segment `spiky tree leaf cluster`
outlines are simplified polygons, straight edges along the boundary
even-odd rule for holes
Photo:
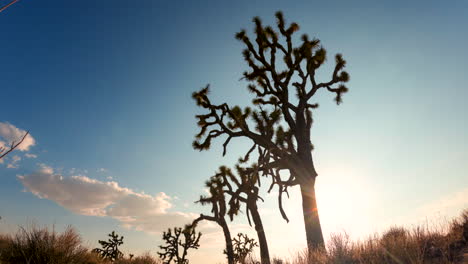
[[[243,72],[243,78],[249,82],[247,89],[253,94],[252,107],[231,106],[227,103],[215,104],[209,98],[209,86],[191,94],[197,105],[206,110],[204,114],[196,115],[200,129],[196,136],[192,146],[198,150],[206,150],[210,148],[213,139],[224,137],[223,155],[225,155],[229,144],[233,138],[248,138],[252,145],[239,160],[240,164],[247,162],[252,153],[256,150],[257,164],[255,169],[272,180],[269,192],[274,186],[278,186],[279,209],[284,219],[289,220],[283,209],[282,202],[283,193],[287,193],[288,187],[300,185],[303,202],[303,212],[308,245],[314,247],[324,244],[317,210],[314,185],[317,174],[314,166],[311,153],[313,146],[310,137],[313,120],[311,112],[319,106],[312,100],[319,90],[326,90],[334,95],[334,101],[339,105],[342,101],[342,95],[349,90],[344,84],[349,80],[349,74],[343,70],[346,64],[341,54],[335,55],[335,67],[328,81],[322,82],[316,81],[316,72],[326,61],[327,53],[318,39],[311,39],[305,34],[301,36],[299,45],[293,46],[293,34],[299,30],[299,25],[295,22],[287,26],[282,13],[276,12],[277,31],[270,26],[264,26],[258,16],[253,19],[255,26],[255,38],[250,38],[244,29],[235,35],[245,46],[243,56],[250,70]]]
[[[123,257],[123,253],[117,248],[123,244],[123,237],[122,235],[119,239],[119,235],[114,232],[116,231],[111,231],[113,232],[107,235],[110,237],[107,241],[100,240],[98,241],[102,248],[96,248],[92,251],[97,253],[104,259],[112,261],[112,262]]]
[[[161,245],[160,248],[162,251],[157,253],[162,260],[164,264],[168,264],[172,263],[179,264],[187,264],[190,262],[187,258],[188,250],[193,249],[198,249],[200,245],[199,246],[199,241],[201,236],[201,232],[197,233],[195,229],[197,227],[194,225],[187,225],[183,228],[175,227],[172,229],[169,228],[168,231],[163,233],[163,239],[166,245]]]
[[[258,245],[257,243],[253,238],[249,238],[247,234],[239,233],[238,233],[236,237],[233,238],[234,256],[235,261],[241,263],[246,263],[246,258],[252,253],[254,248],[259,246]]]

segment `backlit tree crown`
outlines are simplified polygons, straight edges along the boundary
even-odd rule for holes
[[[264,26],[258,17],[253,18],[255,38],[250,38],[244,29],[235,35],[245,46],[243,56],[250,70],[243,72],[243,78],[249,82],[248,89],[254,96],[252,100],[253,107],[242,108],[238,106],[230,106],[226,103],[214,104],[209,98],[209,85],[192,95],[198,105],[208,112],[196,116],[200,130],[193,143],[193,147],[198,150],[206,150],[210,148],[212,140],[224,136],[223,155],[225,155],[229,144],[233,138],[249,138],[252,144],[251,148],[238,160],[242,163],[246,162],[253,151],[257,149],[258,159],[255,169],[271,177],[273,185],[279,185],[280,210],[283,216],[287,220],[281,205],[281,194],[287,191],[287,187],[312,179],[317,175],[312,162],[308,157],[313,148],[310,138],[310,131],[313,123],[312,110],[319,106],[311,100],[321,88],[335,95],[334,99],[337,104],[342,103],[342,95],[349,89],[343,84],[349,80],[349,74],[343,70],[346,64],[341,54],[335,55],[335,66],[330,80],[323,82],[316,81],[316,72],[325,63],[327,56],[326,51],[320,44],[319,39],[310,39],[306,34],[301,36],[299,46],[293,46],[293,34],[299,30],[299,25],[295,23],[286,26],[282,13],[276,12],[277,32],[271,26]],[[288,170],[290,177],[286,180],[281,179],[279,170]]]

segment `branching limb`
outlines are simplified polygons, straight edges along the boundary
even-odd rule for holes
[[[29,134],[29,130],[28,132],[26,132],[24,136],[17,142],[13,141],[13,143],[12,141],[8,150],[4,147],[0,147],[0,159],[1,159],[18,147],[25,139]]]
[[[12,1],[5,5],[6,6],[0,7],[0,13],[2,12],[9,7],[15,3],[19,1],[20,0],[12,0]]]

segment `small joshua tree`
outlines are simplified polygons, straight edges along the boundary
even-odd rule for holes
[[[215,222],[222,228],[223,232],[225,238],[226,248],[224,252],[227,256],[228,264],[234,264],[234,254],[229,227],[226,221],[226,215],[229,214],[232,220],[233,211],[231,210],[228,211],[226,199],[224,189],[226,183],[223,178],[219,177],[219,173],[209,179],[205,184],[209,191],[210,195],[208,196],[201,196],[199,200],[195,202],[204,205],[211,205],[211,211],[212,215],[208,216],[208,215],[201,214],[198,218],[193,221],[193,225],[195,225],[199,222],[204,220],[209,221]]]
[[[258,247],[258,245],[252,237],[252,239],[247,236],[247,234],[239,233],[236,235],[238,236],[233,238],[234,256],[235,261],[243,264],[246,263],[246,259],[252,252],[255,247]]]
[[[112,262],[122,257],[123,257],[123,253],[117,248],[123,244],[123,237],[122,235],[119,239],[119,235],[114,232],[116,231],[111,231],[113,232],[107,235],[111,238],[109,238],[108,241],[98,240],[99,244],[101,244],[102,249],[100,248],[96,248],[92,251],[97,253],[104,259],[112,261]]]
[[[258,200],[264,201],[259,195],[259,174],[257,166],[255,164],[250,167],[241,167],[240,165],[236,165],[236,169],[237,175],[230,169],[223,166],[220,168],[220,172],[216,175],[224,180],[221,181],[225,182],[225,188],[224,192],[230,196],[229,203],[229,215],[232,219],[235,214],[237,214],[241,207],[241,203],[245,205],[245,212],[250,226],[253,223],[258,236],[260,246],[261,264],[270,264],[269,250],[267,240],[262,221],[257,204]]]
[[[211,204],[213,216],[208,216],[201,214],[199,218],[195,219],[193,223],[198,223],[199,221],[206,220],[215,222],[222,227],[226,243],[225,253],[227,256],[229,264],[235,263],[234,251],[229,228],[225,219],[226,215],[232,220],[239,213],[242,204],[245,204],[247,218],[250,225],[252,225],[252,219],[256,229],[260,244],[261,264],[270,264],[269,252],[267,242],[262,222],[257,205],[258,200],[264,200],[258,195],[259,190],[257,186],[259,175],[256,165],[246,168],[237,165],[236,168],[238,175],[234,174],[231,169],[225,166],[220,166],[219,171],[207,181],[206,186],[209,188],[210,196],[201,196],[198,202],[204,205]]]
[[[187,225],[183,228],[174,227],[173,229],[168,228],[168,231],[163,233],[163,239],[165,242],[166,246],[159,246],[162,252],[158,252],[159,257],[165,262],[162,263],[167,264],[173,263],[178,264],[188,264],[190,260],[186,259],[189,248],[198,249],[199,247],[199,241],[201,236],[201,232],[196,233],[195,229],[195,225]]]

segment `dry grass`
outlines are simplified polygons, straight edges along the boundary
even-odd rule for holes
[[[65,263],[75,264],[88,263],[95,263],[95,257],[87,252],[89,251],[81,245],[81,239],[74,229],[69,227],[64,232],[59,234],[53,230],[51,232],[46,228],[40,228],[32,227],[28,230],[21,228],[15,236],[3,236],[0,250],[0,260],[4,263],[25,263],[29,264],[42,263],[58,264]]]
[[[314,250],[309,252],[305,251],[298,253],[292,261],[286,261],[276,260],[272,263],[279,264],[393,264],[460,264],[468,262],[462,262],[461,257],[463,250],[468,250],[468,210],[464,210],[460,218],[452,221],[445,230],[419,227],[409,230],[398,227],[393,227],[379,236],[375,236],[365,241],[357,242],[352,242],[347,234],[335,235],[332,236],[327,247],[327,251],[323,250]]]
[[[459,219],[454,220],[444,229],[433,229],[420,227],[410,230],[397,227],[392,227],[381,235],[377,235],[364,241],[352,242],[346,234],[332,236],[327,247],[327,251],[323,250],[305,251],[299,253],[290,261],[283,260],[276,258],[272,260],[273,264],[417,264],[462,264],[460,257],[463,251],[468,249],[468,210],[465,210]],[[81,244],[81,238],[73,228],[67,228],[64,232],[60,233],[43,228],[32,227],[27,230],[22,228],[13,236],[0,235],[0,264],[103,264],[107,263]],[[153,257],[148,253],[142,256],[119,259],[113,263],[117,264],[162,264],[160,260]],[[247,263],[258,263],[252,259],[249,259]]]
[[[131,259],[125,258],[127,259],[120,259],[114,262],[116,264],[162,264],[162,261],[158,259],[153,258],[149,253],[147,253],[141,256],[134,257]]]
[[[33,226],[27,229],[22,228],[13,236],[0,235],[0,264],[94,264],[109,264],[109,262],[102,260],[97,254],[93,253],[88,249],[82,246],[82,242],[80,236],[73,228],[69,227],[62,233],[58,233],[54,230],[51,231],[46,228],[38,228]],[[131,258],[133,259],[124,258],[115,262],[119,264],[160,264],[160,261],[152,258],[149,254],[141,256]]]

